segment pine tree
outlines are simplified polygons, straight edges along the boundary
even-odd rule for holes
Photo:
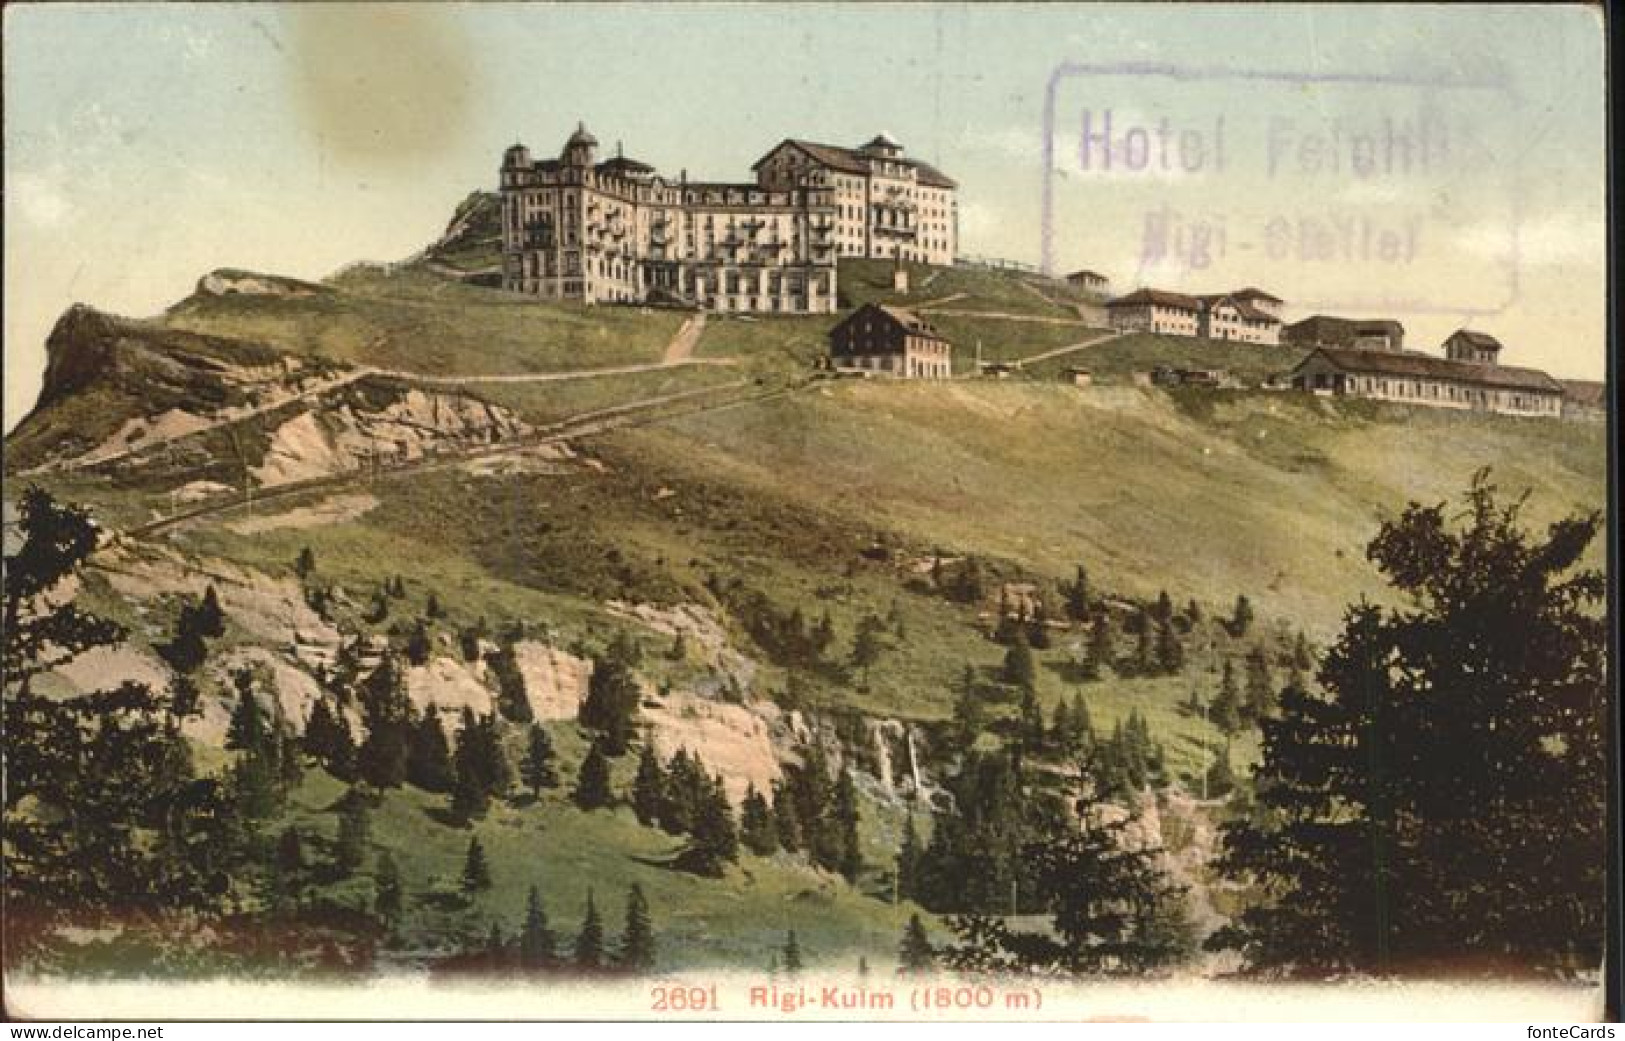
[[[1294,668],[1301,672],[1308,673],[1314,666],[1314,658],[1305,634],[1300,630],[1296,635],[1292,655]]]
[[[796,975],[802,970],[803,966],[802,954],[795,930],[791,929],[787,933],[786,939],[782,952],[782,969],[788,975]]]
[[[437,710],[432,704],[413,725],[408,742],[406,770],[407,779],[416,787],[431,792],[449,792],[455,779],[448,742]]]
[[[607,739],[601,736],[594,740],[579,772],[576,787],[572,795],[573,801],[584,810],[592,810],[610,806],[613,800],[610,784],[610,772],[608,760],[604,747]]]
[[[1098,678],[1105,668],[1114,664],[1115,642],[1109,613],[1103,610],[1095,617],[1091,630],[1084,663],[1085,674],[1090,678]]]
[[[461,884],[465,893],[473,893],[491,888],[492,880],[489,864],[484,849],[477,836],[471,836],[466,852],[461,877]]]
[[[334,847],[335,868],[341,877],[350,877],[363,863],[366,847],[370,840],[371,818],[370,804],[372,797],[371,791],[364,783],[351,786],[342,801],[336,843]]]
[[[860,671],[862,687],[867,688],[869,681],[870,670],[878,661],[885,646],[883,639],[885,628],[883,621],[874,615],[869,613],[860,621],[855,633],[850,659],[852,666]]]
[[[527,750],[520,768],[522,781],[535,798],[539,798],[542,788],[556,788],[560,782],[554,762],[555,756],[548,733],[540,724],[532,723],[527,735]]]
[[[774,788],[773,809],[775,833],[779,846],[788,852],[795,853],[804,850],[804,833],[793,796],[781,785],[776,783]]]
[[[217,638],[223,636],[225,631],[225,617],[214,585],[210,584],[206,588],[204,595],[197,608],[194,618],[195,628],[199,635],[209,638]]]
[[[629,888],[626,908],[625,921],[616,962],[618,967],[624,971],[635,973],[644,973],[652,970],[655,964],[655,938],[648,904],[640,884],[633,883]]]
[[[1173,675],[1180,672],[1184,665],[1184,653],[1183,646],[1174,631],[1172,623],[1166,619],[1158,621],[1155,654],[1157,669],[1164,674]]]
[[[327,769],[335,778],[345,781],[353,781],[357,779],[357,766],[358,750],[348,718],[344,713],[338,713],[334,719],[333,741],[330,755],[326,762]]]
[[[1036,666],[1032,652],[1024,635],[1019,634],[1006,652],[1002,669],[1001,676],[1005,683],[1026,689],[1031,689],[1036,681]]]
[[[361,777],[374,787],[381,789],[402,787],[407,778],[410,724],[407,720],[396,718],[378,718],[370,723],[367,735],[357,753],[357,768]]]
[[[593,890],[589,887],[585,914],[582,926],[575,940],[573,951],[573,967],[583,974],[597,973],[603,969],[605,960],[605,940],[602,922],[596,906]]]
[[[1228,624],[1228,629],[1233,637],[1240,638],[1246,636],[1254,618],[1254,613],[1249,600],[1244,594],[1239,594],[1234,605],[1231,619]]]
[[[664,772],[663,795],[657,810],[658,824],[669,834],[678,835],[692,832],[700,812],[701,803],[706,795],[708,780],[701,766],[685,749],[679,749],[672,757]]]
[[[1080,622],[1088,620],[1091,610],[1091,589],[1086,570],[1080,563],[1076,567],[1074,580],[1065,588],[1067,616],[1073,620]]]
[[[319,697],[314,702],[302,736],[302,747],[305,752],[320,763],[324,764],[333,757],[337,740],[337,724],[326,698]]]
[[[1257,811],[1226,824],[1219,870],[1228,878],[1259,888],[1262,897],[1210,943],[1240,951],[1251,969],[1319,975],[1347,972],[1424,974],[1482,957],[1527,973],[1567,973],[1594,959],[1605,929],[1599,901],[1608,847],[1605,823],[1606,581],[1583,560],[1603,521],[1597,514],[1561,518],[1537,534],[1523,528],[1519,500],[1503,503],[1481,472],[1466,495],[1466,508],[1411,503],[1397,519],[1384,523],[1366,552],[1405,607],[1392,610],[1361,602],[1348,608],[1340,638],[1323,654],[1314,691],[1287,688],[1276,716],[1264,720],[1262,764],[1255,770]]]
[[[487,664],[498,687],[497,703],[500,714],[511,722],[522,724],[534,722],[534,715],[523,673],[518,662],[516,644],[511,640],[502,640],[494,651],[487,655]]]
[[[701,800],[689,847],[684,854],[681,862],[687,868],[697,873],[717,877],[723,874],[726,865],[738,859],[738,838],[731,808],[719,776],[709,784]]]
[[[392,927],[399,921],[404,905],[404,890],[398,866],[389,852],[385,851],[379,855],[375,880],[374,913]]]
[[[931,944],[920,916],[916,913],[911,915],[904,932],[899,948],[898,958],[900,975],[915,975],[928,974],[934,970],[936,963],[936,952]]]
[[[1226,658],[1223,667],[1220,689],[1211,702],[1209,709],[1209,721],[1223,733],[1228,736],[1237,732],[1241,728],[1243,707],[1235,678],[1232,659]]]
[[[405,645],[405,655],[410,665],[417,667],[422,667],[428,664],[432,648],[432,642],[426,622],[423,618],[415,619]]]
[[[1210,798],[1224,798],[1232,792],[1237,784],[1230,760],[1230,749],[1228,743],[1207,770],[1205,776],[1206,795]]]
[[[849,883],[855,883],[862,866],[861,849],[859,835],[859,816],[855,788],[850,770],[842,769],[835,788],[834,815],[839,830],[840,856],[836,868]]]
[[[234,674],[234,684],[239,696],[229,724],[226,739],[226,748],[233,750],[246,751],[263,749],[270,737],[266,722],[254,688],[254,675],[250,670],[242,669]]]
[[[303,546],[299,552],[294,565],[294,569],[298,577],[302,580],[307,579],[315,572],[316,562],[314,554],[309,546]]]
[[[631,792],[631,804],[636,817],[644,826],[655,826],[659,821],[662,809],[666,800],[666,783],[665,775],[652,747],[646,745],[640,752],[638,765]]]
[[[1247,655],[1245,663],[1245,684],[1242,705],[1242,714],[1244,718],[1255,721],[1267,716],[1274,710],[1277,699],[1273,678],[1265,651],[1261,645],[1257,645]]]
[[[1021,748],[1027,753],[1037,753],[1042,751],[1045,743],[1045,727],[1041,709],[1035,692],[1029,687],[1024,690],[1018,711],[1016,737]]]
[[[521,967],[532,971],[550,967],[557,958],[557,939],[550,927],[538,887],[531,884],[528,892],[525,918],[519,938],[519,962]]]
[[[1173,608],[1171,598],[1165,589],[1160,591],[1156,602],[1151,612],[1153,618],[1159,623],[1171,623],[1173,616]]]
[[[899,899],[916,899],[918,894],[918,880],[923,852],[912,812],[906,821],[903,839],[896,863],[896,894]]]
[[[437,620],[444,617],[445,612],[435,592],[430,591],[427,597],[425,607],[425,614],[428,619]]]
[[[962,674],[961,685],[955,701],[953,713],[953,732],[956,745],[961,748],[970,748],[982,732],[986,722],[973,668],[967,663]]]
[[[627,753],[635,730],[641,695],[632,668],[633,649],[626,641],[618,641],[607,652],[595,658],[586,694],[579,709],[578,720],[584,726],[597,731],[603,736],[602,754],[613,758]]]
[[[769,856],[778,849],[779,844],[772,812],[767,801],[752,783],[747,788],[741,807],[741,841],[745,847],[758,856]]]

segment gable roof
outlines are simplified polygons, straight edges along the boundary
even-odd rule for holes
[[[1290,341],[1300,341],[1308,343],[1324,343],[1331,346],[1345,346],[1361,336],[1382,335],[1402,340],[1405,332],[1403,324],[1393,319],[1352,319],[1343,317],[1317,314],[1285,326],[1282,334]]]
[[[1525,390],[1561,394],[1564,387],[1546,373],[1536,369],[1458,361],[1410,351],[1373,351],[1350,348],[1321,347],[1311,351],[1294,369],[1295,373],[1316,356],[1322,356],[1335,367],[1350,373],[1385,375],[1406,378],[1427,378],[1444,379],[1498,389]]]
[[[1176,308],[1196,313],[1202,311],[1204,304],[1198,298],[1184,294],[1152,288],[1141,288],[1121,297],[1108,301],[1107,307],[1126,306],[1142,306],[1146,305]]]
[[[831,335],[865,315],[879,315],[902,330],[905,334],[928,337],[946,341],[944,337],[929,323],[919,317],[912,311],[891,305],[872,303],[867,303],[853,312],[834,327],[831,331]]]
[[[1255,287],[1245,287],[1229,294],[1239,299],[1254,299],[1277,303],[1285,303],[1281,299]]]
[[[1467,340],[1471,344],[1476,347],[1498,351],[1502,348],[1502,344],[1491,334],[1463,328],[1454,333],[1444,342],[1448,343],[1459,338]]]
[[[864,154],[860,150],[796,139],[786,138],[751,166],[753,170],[758,169],[774,155],[787,146],[796,148],[820,164],[845,173],[868,174],[872,157]],[[887,159],[913,168],[919,183],[934,187],[957,188],[957,183],[929,164],[921,161],[900,156]]]
[[[1599,409],[1607,408],[1606,393],[1607,386],[1605,382],[1582,380],[1559,379],[1557,382],[1562,386],[1565,398],[1578,405]]]
[[[1081,279],[1097,279],[1103,281],[1108,281],[1107,276],[1095,271],[1085,269],[1081,269],[1070,273],[1065,276],[1066,280]]]

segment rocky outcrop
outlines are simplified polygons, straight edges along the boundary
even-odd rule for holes
[[[375,463],[389,464],[413,461],[435,453],[456,448],[500,443],[526,435],[531,429],[511,411],[465,395],[409,389],[369,387],[345,394],[342,402],[319,411],[303,411],[282,422],[269,436],[262,462],[252,472],[262,488],[358,470]]]
[[[210,272],[199,279],[195,291],[199,296],[242,296],[295,298],[329,294],[333,292],[329,287],[285,276],[264,274],[236,269],[223,268]]]

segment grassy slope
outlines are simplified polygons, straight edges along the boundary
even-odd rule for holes
[[[175,306],[165,318],[168,326],[261,341],[292,352],[436,375],[537,372],[656,362],[683,319],[680,313],[647,309],[556,304],[541,306],[526,297],[452,282],[409,269],[389,274],[372,269],[351,272],[334,280],[335,294],[302,298],[232,297],[193,297]]]
[[[763,859],[746,853],[723,881],[702,878],[663,866],[683,847],[683,841],[638,824],[627,808],[586,813],[567,802],[567,786],[544,793],[540,803],[500,804],[471,829],[442,824],[445,797],[410,788],[387,792],[372,818],[373,851],[388,851],[398,861],[408,893],[400,945],[409,950],[444,949],[459,936],[482,940],[495,920],[511,937],[523,919],[529,886],[538,885],[552,926],[566,952],[580,926],[589,887],[593,891],[612,950],[621,932],[627,886],[639,882],[651,903],[661,968],[724,966],[764,968],[793,927],[809,961],[851,970],[862,952],[878,965],[891,955],[913,905],[894,906],[848,886],[835,877],[781,856]],[[321,771],[312,771],[294,797],[287,819],[309,834],[331,841],[338,828],[334,807],[344,788]],[[492,867],[493,888],[476,895],[468,907],[447,906],[425,898],[425,893],[456,891],[470,835],[478,835]],[[584,744],[570,726],[554,727],[567,778],[573,778]],[[615,764],[616,788],[626,788],[635,762],[630,756]]]
[[[1077,318],[1072,304],[1093,302],[1097,299],[1066,284],[1037,276],[966,268],[941,268],[909,263],[910,293],[897,295],[892,288],[892,262],[880,260],[843,260],[840,265],[839,284],[842,300],[854,307],[870,302],[890,303],[905,307],[915,307],[957,294],[959,298],[941,306],[962,310],[996,312],[1062,318]]]

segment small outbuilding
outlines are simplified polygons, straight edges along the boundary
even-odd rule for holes
[[[851,370],[910,378],[946,379],[952,376],[951,345],[935,328],[912,312],[895,306],[870,303],[859,308],[833,328],[829,334],[831,367],[836,371]]]

